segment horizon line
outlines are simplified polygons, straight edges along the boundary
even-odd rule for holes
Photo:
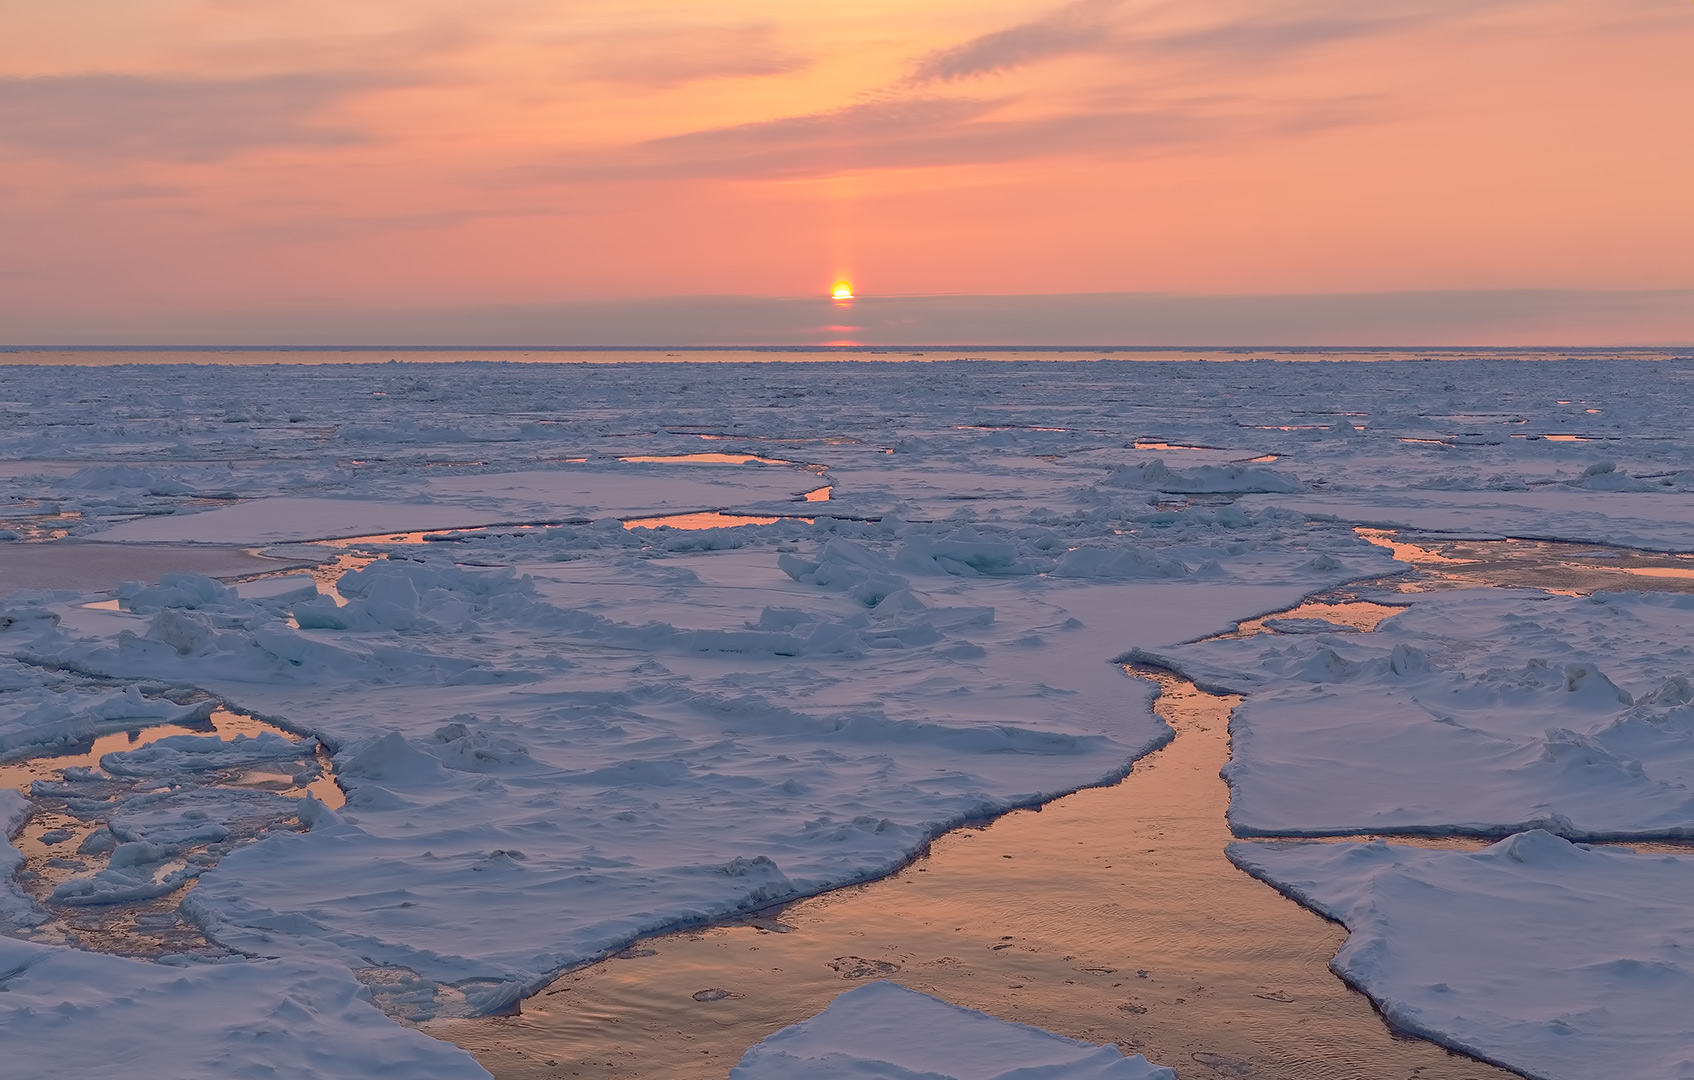
[[[0,344],[0,354],[102,352],[279,352],[498,352],[631,353],[650,352],[849,353],[882,354],[921,350],[999,353],[1018,352],[1193,352],[1237,354],[1267,352],[1311,354],[1365,352],[1392,353],[1503,353],[1538,352],[1598,353],[1621,351],[1642,352],[1677,352],[1694,347],[1694,341],[1662,343],[1621,343],[1601,345],[1529,344],[1523,345],[1315,345],[1281,344],[1236,345],[1166,344],[999,344],[920,343],[886,344],[641,344],[350,344],[189,344],[155,343],[100,344]]]

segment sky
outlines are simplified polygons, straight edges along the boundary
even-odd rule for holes
[[[0,344],[232,343],[699,344],[849,341],[1170,344],[1653,344],[1694,342],[1694,5],[1685,0],[1072,0],[849,0],[833,5],[756,0],[0,0]],[[860,299],[846,306],[825,299],[835,280],[850,279]]]

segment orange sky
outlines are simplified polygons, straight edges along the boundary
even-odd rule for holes
[[[94,340],[141,317],[285,313],[552,304],[683,296],[822,296],[843,275],[864,295],[1113,293],[1262,294],[1505,289],[1694,290],[1694,7],[1685,0],[1308,0],[854,1],[831,6],[755,0],[489,0],[476,4],[405,0],[4,0],[0,15],[0,340]],[[1694,340],[1694,320],[1673,315],[1640,338]]]

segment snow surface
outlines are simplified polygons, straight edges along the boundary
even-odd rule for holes
[[[34,755],[99,735],[139,727],[205,719],[214,706],[211,702],[185,706],[143,695],[138,684],[119,690],[72,681],[55,673],[8,660],[0,662],[0,760]]]
[[[1230,823],[1238,835],[1320,835],[1409,832],[1501,835],[1538,826],[1572,838],[1694,837],[1694,594],[1623,593],[1571,598],[1524,590],[1469,590],[1395,596],[1408,607],[1370,633],[1302,634],[1217,640],[1138,654],[1214,687],[1250,695],[1231,715],[1232,759],[1224,773],[1232,788]]]
[[[317,560],[274,561],[239,548],[184,544],[113,545],[94,540],[67,539],[52,543],[6,543],[0,550],[0,598],[16,590],[111,590],[127,579],[155,580],[163,573],[192,572],[222,577],[264,573]]]
[[[1392,1024],[1541,1080],[1588,1080],[1603,1076],[1687,1080],[1694,1072],[1694,907],[1694,858],[1579,845],[1540,830],[1518,834],[1477,853],[1421,849],[1385,843],[1235,843],[1228,850],[1233,862],[1348,928],[1351,934],[1330,967],[1372,997]]]
[[[1621,490],[1543,489],[1512,492],[1445,491],[1437,493],[1365,492],[1292,498],[1267,497],[1243,500],[1243,505],[1255,508],[1272,505],[1324,518],[1370,526],[1400,527],[1477,539],[1502,537],[1575,541],[1667,552],[1694,552],[1694,494],[1656,490],[1645,481],[1637,481],[1648,493],[1628,487]]]
[[[1245,832],[1555,828],[1566,833],[1671,834],[1688,828],[1687,609],[1661,597],[1566,601],[1520,592],[1422,598],[1372,635],[1289,622],[1270,640],[1183,645],[1398,565],[1349,526],[1417,510],[1423,527],[1682,549],[1694,490],[1694,426],[1685,423],[1691,364],[1477,358],[1443,363],[995,363],[647,366],[476,364],[7,369],[0,434],[0,584],[105,588],[116,566],[141,580],[118,589],[119,611],[85,607],[94,594],[17,592],[0,600],[0,759],[52,752],[98,734],[171,719],[160,689],[200,689],[324,745],[348,798],[340,810],[272,794],[308,831],[275,830],[201,863],[183,910],[219,945],[305,970],[352,970],[393,1016],[484,1013],[638,937],[887,873],[945,828],[1113,779],[1170,734],[1147,708],[1151,691],[1108,661],[1136,650],[1253,695],[1240,713],[1232,822]],[[152,856],[210,834],[238,809],[212,795],[132,801],[281,746],[169,741],[101,763],[131,784],[103,812],[146,845],[125,853],[135,882],[174,871]],[[558,527],[456,533],[343,574],[332,595],[307,575],[232,587],[179,569],[232,578],[244,572],[227,545],[299,541],[542,521]],[[721,509],[813,518],[710,530],[624,529],[622,517]],[[63,901],[121,895],[123,865],[70,879]],[[754,454],[795,464],[691,465],[621,459],[706,453]],[[42,965],[72,998],[101,992],[93,968]],[[256,976],[248,998],[280,1008],[284,982]]]
[[[1176,1080],[1176,1071],[1149,1063],[1142,1055],[1126,1058],[1115,1047],[1075,1041],[1029,1026],[1004,1022],[981,1012],[961,1008],[884,980],[843,992],[819,1015],[773,1034],[749,1050],[730,1074],[730,1080],[860,1080],[871,1077],[899,1080]]]
[[[745,468],[734,477],[701,476],[703,468],[678,465],[618,465],[593,467],[560,465],[556,470],[425,478],[415,502],[350,498],[261,498],[197,514],[146,518],[117,525],[97,535],[107,542],[186,542],[257,545],[424,530],[439,530],[511,523],[651,515],[704,508],[727,509],[792,498],[819,486],[816,475],[789,468]]]
[[[21,793],[11,789],[0,789],[0,874],[5,877],[0,886],[0,926],[23,926],[35,924],[40,917],[35,904],[18,886],[15,875],[24,862],[24,856],[11,842],[31,812],[31,804]]]
[[[830,522],[796,529],[814,537],[808,557],[768,549],[627,558],[645,538],[624,529],[563,529],[543,541],[578,557],[565,563],[537,562],[532,538],[478,543],[480,560],[508,551],[512,569],[462,569],[429,549],[342,576],[343,607],[325,599],[283,608],[201,580],[123,594],[124,612],[56,609],[73,627],[25,637],[21,656],[115,679],[153,678],[206,688],[246,710],[318,734],[331,749],[348,804],[303,834],[278,834],[236,851],[203,875],[185,905],[222,945],[260,954],[296,953],[416,974],[383,1003],[406,1016],[497,1009],[567,967],[617,949],[638,935],[733,913],[892,871],[942,830],[1112,778],[1169,735],[1147,707],[1152,691],[1107,662],[1128,643],[1165,643],[1225,628],[1232,618],[1286,605],[1350,572],[1313,570],[1287,557],[1270,584],[1232,585],[1226,577],[1186,587],[1182,611],[1167,581],[1082,586],[1024,571],[1050,530],[995,541],[961,539],[958,527]],[[591,572],[590,545],[611,544],[611,583]],[[1381,568],[1387,561],[1367,548],[1353,565]]]
[[[368,991],[343,967],[290,960],[172,966],[0,938],[0,1022],[8,1073],[20,1076],[63,1076],[89,1080],[130,1080],[137,1077],[246,1078],[289,1076],[359,1080],[387,1077],[421,1080],[485,1080],[490,1075],[465,1052],[393,1023],[370,1003]]]

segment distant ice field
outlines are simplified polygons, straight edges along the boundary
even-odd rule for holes
[[[1689,349],[1522,349],[1388,348],[1374,349],[1302,348],[1039,347],[915,345],[907,346],[766,347],[739,349],[689,347],[613,348],[574,347],[416,348],[351,347],[187,348],[110,347],[90,348],[0,348],[0,364],[98,366],[129,364],[208,364],[227,365],[360,363],[382,362],[429,363],[492,362],[515,363],[750,363],[842,361],[898,362],[966,359],[1068,361],[1099,358],[1158,361],[1183,360],[1224,361],[1270,359],[1297,361],[1370,361],[1431,358],[1464,359],[1485,356],[1545,360],[1575,358],[1665,359],[1688,354]]]
[[[1262,638],[1195,643],[1347,583],[1386,582],[1405,567],[1355,526],[1385,522],[1446,537],[1530,536],[1676,552],[1694,519],[1694,360],[1555,354],[1388,356],[1214,354],[1225,362],[917,351],[925,357],[851,355],[816,364],[679,353],[658,363],[403,362],[381,354],[248,354],[220,366],[205,352],[0,367],[0,580],[21,585],[0,598],[0,756],[60,754],[96,735],[159,724],[210,698],[321,744],[347,801],[339,808],[289,796],[299,778],[280,774],[264,799],[177,796],[262,750],[189,733],[159,752],[107,758],[6,800],[8,835],[48,812],[97,830],[56,857],[68,884],[10,876],[0,916],[36,957],[67,950],[52,928],[70,897],[112,902],[193,880],[177,905],[222,952],[276,958],[297,985],[363,985],[333,1024],[321,1004],[274,1003],[281,1040],[360,1038],[371,1001],[400,1019],[488,1013],[643,935],[724,918],[890,872],[942,831],[1120,778],[1170,733],[1116,659],[1150,656],[1203,682],[1240,689],[1231,821],[1242,835],[1543,830],[1569,837],[1690,835],[1690,608],[1661,596],[1552,597],[1530,589],[1428,594],[1369,634],[1292,619]],[[41,574],[106,553],[136,576],[113,589]],[[721,511],[766,522],[708,529],[638,528],[640,518]],[[216,998],[210,955],[169,956],[199,1000]],[[43,963],[73,1002],[96,967]],[[230,585],[265,560],[311,573]],[[164,572],[199,551],[204,573]],[[240,817],[254,801],[267,807],[264,829]]]

